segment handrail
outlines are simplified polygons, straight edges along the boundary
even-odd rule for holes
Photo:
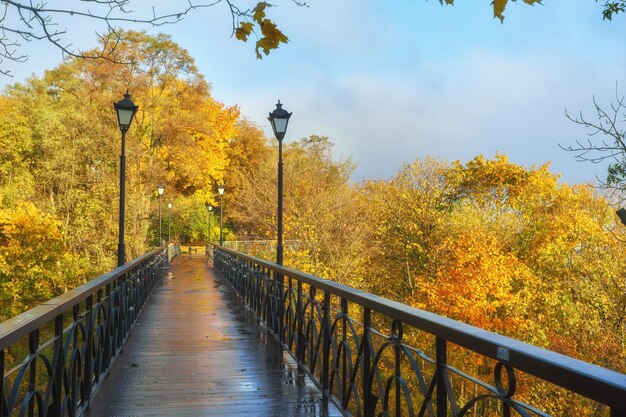
[[[215,258],[224,257],[220,264],[216,258],[216,266],[224,268],[230,263],[239,269],[239,275],[252,276],[259,273],[276,278],[286,277],[296,280],[300,288],[301,283],[324,292],[326,300],[330,300],[330,295],[341,299],[342,303],[358,305],[366,310],[381,313],[400,325],[404,324],[431,334],[444,343],[450,342],[500,362],[504,365],[524,372],[610,407],[614,416],[626,416],[626,375],[513,339],[372,294],[270,262],[223,247],[214,246]],[[277,315],[285,314],[289,302],[285,293],[290,290],[284,287],[285,283],[273,296],[280,298],[279,303],[285,307],[277,310]],[[277,333],[282,334],[286,332],[284,321],[289,319],[281,316],[278,320],[282,329]],[[299,307],[296,302],[290,309],[297,311]],[[291,320],[304,320],[304,317],[295,317]],[[325,307],[323,301],[320,306]]]
[[[17,341],[42,325],[50,321],[63,312],[75,305],[83,301],[90,295],[99,289],[102,289],[158,253],[162,251],[165,246],[162,246],[106,273],[97,277],[80,286],[41,304],[19,315],[0,323],[0,346],[7,346]]]
[[[0,324],[0,416],[23,415],[33,415],[44,416],[79,415],[88,407],[93,394],[124,344],[153,288],[160,282],[168,261],[167,246],[162,246],[84,284]],[[40,337],[47,338],[40,344]]]

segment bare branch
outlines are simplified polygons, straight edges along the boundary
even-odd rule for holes
[[[115,31],[115,27],[126,24],[151,26],[156,27],[178,23],[193,11],[212,7],[224,3],[227,7],[232,19],[232,35],[242,20],[249,20],[252,16],[252,10],[243,10],[236,4],[238,0],[211,0],[197,3],[191,0],[178,6],[179,10],[160,14],[153,6],[150,10],[148,16],[141,16],[130,7],[133,0],[73,0],[74,4],[64,8],[49,7],[47,1],[37,0],[0,0],[0,67],[4,61],[25,62],[29,56],[20,52],[24,46],[21,42],[47,41],[61,51],[64,56],[93,59],[105,59],[117,62],[111,53],[120,41],[120,33]],[[109,37],[96,34],[102,40],[106,41],[99,51],[86,52],[74,47],[68,39],[69,35],[67,28],[58,27],[61,22],[71,28],[80,18],[102,23],[100,34],[103,28],[114,35]],[[309,7],[305,2],[291,0],[295,4],[302,7]],[[8,75],[9,71],[0,69],[0,74]]]
[[[580,112],[575,118],[565,109],[565,115],[568,120],[587,129],[587,140],[576,140],[574,144],[566,146],[559,144],[560,149],[574,153],[576,161],[596,163],[610,162],[606,178],[602,180],[598,178],[599,183],[602,188],[618,192],[623,192],[626,182],[626,131],[623,125],[626,121],[626,109],[625,98],[619,94],[619,90],[616,82],[615,91],[615,100],[607,109],[599,104],[594,96],[592,100],[596,117],[596,121],[590,121]]]

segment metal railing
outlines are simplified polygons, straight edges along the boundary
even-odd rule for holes
[[[609,415],[613,417],[626,417],[626,375],[603,368],[431,313],[218,246],[207,245],[207,259],[237,291],[240,297],[275,336],[323,391],[325,397],[333,401],[347,413],[359,416],[378,416],[397,415],[442,417],[483,416],[550,416]],[[471,369],[483,369],[480,376],[462,370],[465,363],[479,363]],[[489,373],[494,376],[492,382],[487,382]]]
[[[161,247],[105,274],[81,286],[0,324],[0,385],[0,416],[31,416],[46,417],[77,416],[88,407],[91,398],[124,343],[151,291],[160,280],[168,261],[167,247]]]

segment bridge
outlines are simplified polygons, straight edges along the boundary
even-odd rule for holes
[[[0,416],[201,416],[224,415],[295,416],[512,416],[578,415],[579,403],[593,415],[626,417],[626,375],[621,374],[527,344],[225,248],[207,245],[206,258],[176,256],[172,261],[166,247],[159,248],[0,325]],[[474,376],[463,370],[463,363],[479,358],[484,372]],[[543,410],[532,403],[542,398]]]

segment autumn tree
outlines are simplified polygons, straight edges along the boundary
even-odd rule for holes
[[[83,260],[67,251],[64,245],[60,222],[51,215],[41,211],[28,202],[13,208],[0,208],[0,321],[3,321],[53,297],[84,282],[84,274],[90,270],[90,266]]]
[[[167,199],[214,200],[213,189],[215,182],[222,180],[228,161],[226,150],[237,133],[238,108],[225,106],[211,97],[208,84],[197,71],[192,58],[166,35],[149,36],[140,32],[124,32],[127,42],[111,52],[121,59],[133,58],[135,65],[123,66],[107,61],[73,59],[35,79],[9,87],[1,100],[8,105],[0,107],[0,124],[8,126],[0,135],[0,139],[8,145],[0,150],[1,167],[8,175],[1,178],[0,195],[6,202],[26,200],[37,204],[61,221],[65,244],[72,250],[100,265],[103,270],[112,265],[117,231],[116,208],[119,190],[119,173],[117,165],[120,151],[119,131],[112,105],[128,89],[141,107],[127,137],[127,246],[131,257],[144,253],[149,244],[148,236],[158,225],[156,184],[167,184]]]

